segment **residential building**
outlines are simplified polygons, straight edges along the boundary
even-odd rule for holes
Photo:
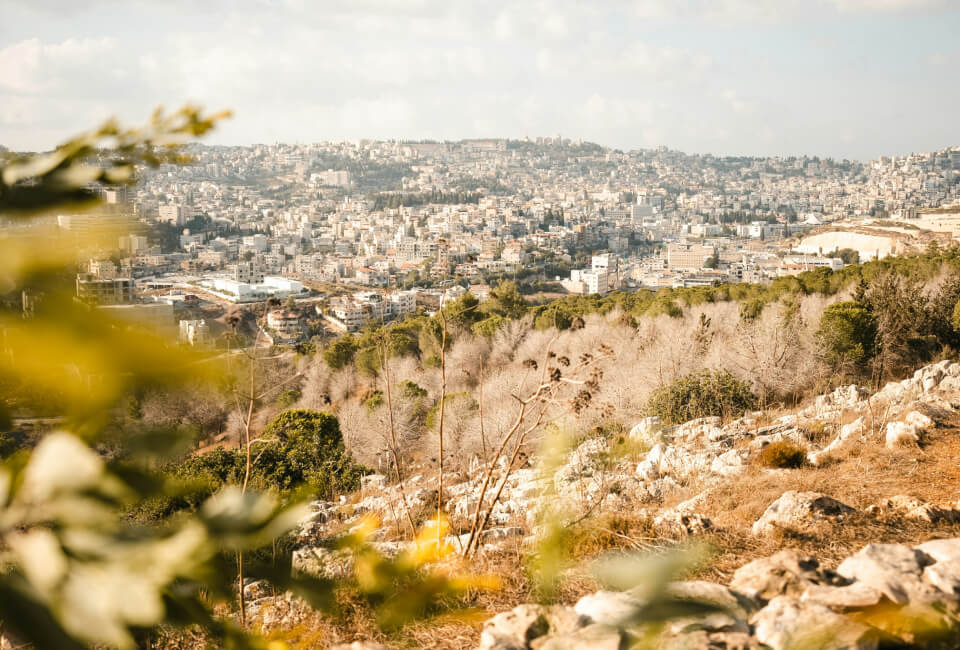
[[[133,278],[102,278],[90,273],[82,273],[77,275],[76,282],[76,295],[79,300],[87,303],[105,305],[128,304],[134,302],[135,292],[135,284]]]
[[[672,270],[684,269],[696,271],[702,269],[706,261],[715,255],[715,250],[713,246],[693,243],[670,243],[667,247],[667,267]]]

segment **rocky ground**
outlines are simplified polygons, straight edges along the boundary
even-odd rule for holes
[[[861,387],[847,385],[792,412],[771,415],[758,413],[724,424],[716,417],[664,428],[652,417],[639,422],[627,435],[594,437],[581,441],[550,470],[530,463],[506,475],[504,462],[497,467],[484,504],[502,483],[503,489],[480,541],[478,560],[534,550],[548,521],[571,525],[615,516],[629,523],[614,532],[618,549],[661,549],[682,540],[703,540],[713,548],[712,560],[667,588],[669,598],[705,606],[704,612],[668,621],[656,643],[664,647],[795,648],[960,645],[960,512],[958,505],[960,434],[960,365],[942,361],[873,394]],[[492,648],[621,648],[650,633],[650,626],[641,624],[652,598],[647,584],[622,592],[600,590],[588,580],[594,591],[560,595],[569,604],[496,606],[505,610],[453,639],[434,639],[438,646]],[[330,540],[350,529],[366,514],[375,513],[381,522],[374,544],[387,555],[403,550],[410,520],[422,521],[436,509],[437,487],[434,476],[414,476],[399,487],[374,474],[354,498],[312,504],[313,513],[296,534],[293,569],[319,575],[343,575],[351,570],[349,555],[331,549]],[[486,471],[479,464],[444,488],[444,507],[459,534],[447,538],[452,549],[463,549],[479,502]],[[267,630],[302,624],[305,610],[289,596],[269,595],[250,585],[251,607]],[[765,467],[756,461],[765,446],[785,440],[805,450],[806,463],[793,469]]]

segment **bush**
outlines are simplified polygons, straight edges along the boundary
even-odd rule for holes
[[[831,426],[820,421],[814,421],[807,424],[803,427],[810,441],[816,445],[823,445],[829,442],[833,434],[833,430]]]
[[[308,486],[313,494],[327,498],[337,494],[358,489],[361,476],[369,471],[354,462],[344,446],[337,418],[327,413],[295,408],[281,413],[267,426],[262,435],[252,446],[251,486],[261,490],[273,490],[283,495]],[[139,519],[161,519],[180,510],[194,510],[208,497],[226,484],[242,484],[245,471],[246,455],[243,449],[219,449],[193,456],[168,469],[170,473],[190,487],[173,497],[156,500],[138,509],[133,515]]]
[[[738,417],[746,411],[756,408],[757,398],[746,383],[735,378],[728,370],[694,372],[679,378],[654,390],[648,401],[646,409],[648,415],[660,417],[664,424],[679,424],[697,418],[710,416],[731,417]]]
[[[283,409],[287,409],[298,401],[301,396],[301,391],[298,389],[288,389],[281,392],[276,398],[275,403],[277,406]]]
[[[361,399],[361,401],[368,411],[368,412],[372,412],[381,406],[385,403],[384,395],[381,390],[373,390],[365,394]]]
[[[768,468],[793,469],[802,467],[806,462],[806,453],[803,448],[793,443],[786,441],[772,442],[764,447],[757,458],[757,462],[762,466]]]
[[[424,398],[428,395],[427,391],[416,383],[408,379],[405,379],[398,384],[401,390],[403,396],[409,399],[415,399]]]

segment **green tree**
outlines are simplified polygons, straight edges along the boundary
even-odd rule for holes
[[[850,364],[858,365],[863,363],[875,354],[877,338],[877,320],[867,307],[854,301],[831,304],[822,314],[817,334],[827,361],[837,368]]]
[[[332,498],[335,494],[356,489],[365,470],[354,464],[344,447],[338,419],[329,413],[301,409],[282,412],[267,426],[254,448],[257,459],[254,465],[254,480],[264,489],[290,490],[306,484],[326,498]]]
[[[472,325],[472,331],[474,335],[486,338],[492,338],[507,319],[499,315],[493,315]]]
[[[518,290],[516,284],[511,281],[504,281],[491,290],[488,300],[483,303],[482,311],[489,315],[495,315],[511,319],[520,319],[527,313],[528,304]]]
[[[380,351],[377,347],[372,346],[363,348],[357,351],[354,359],[354,363],[358,371],[365,376],[373,378],[379,374],[381,368]]]
[[[357,352],[358,347],[356,341],[352,335],[347,334],[340,337],[327,346],[323,353],[323,358],[330,369],[337,370],[342,369],[352,363]]]
[[[448,326],[456,326],[464,328],[468,328],[478,321],[483,319],[484,315],[480,310],[480,303],[476,296],[469,292],[467,292],[451,304],[443,309],[448,319]]]

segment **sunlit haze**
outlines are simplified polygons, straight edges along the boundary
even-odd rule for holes
[[[235,144],[361,139],[446,139],[564,135],[624,149],[665,146],[691,152],[760,155],[804,154],[859,159],[937,149],[960,142],[957,118],[960,4],[947,0],[649,0],[588,3],[564,0],[471,2],[415,0],[146,2],[4,0],[0,24],[0,144],[15,149],[44,149],[110,115],[138,123],[157,105],[174,107],[189,99],[210,109],[233,108],[237,114],[209,142]]]

